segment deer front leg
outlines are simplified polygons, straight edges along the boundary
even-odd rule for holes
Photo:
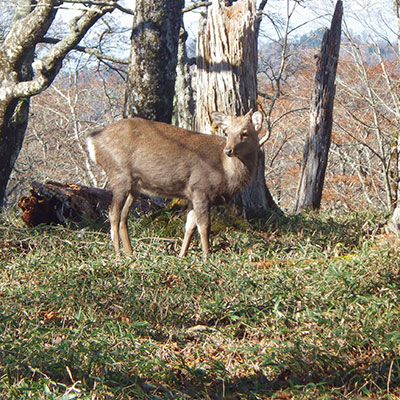
[[[206,260],[209,252],[209,236],[210,224],[209,205],[207,201],[202,200],[200,201],[193,201],[193,210],[195,214],[196,225],[200,235],[202,248],[203,252],[203,256]]]
[[[196,226],[196,219],[195,214],[193,209],[192,209],[188,212],[185,227],[185,232],[181,250],[179,254],[179,257],[185,257],[188,248],[193,234],[195,230]]]

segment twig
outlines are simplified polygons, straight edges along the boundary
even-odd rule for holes
[[[74,50],[86,53],[92,55],[101,60],[107,60],[113,62],[127,65],[128,64],[128,60],[106,55],[92,48],[85,47],[83,46],[77,45],[72,49]],[[41,40],[42,43],[51,44],[56,44],[61,41],[60,40],[55,38],[45,37]]]
[[[387,393],[389,396],[390,392],[390,384],[392,372],[393,369],[394,359],[392,359],[389,370],[386,388],[387,389]]]

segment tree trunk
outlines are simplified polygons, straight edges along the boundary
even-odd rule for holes
[[[194,130],[194,114],[195,108],[193,94],[192,82],[190,73],[186,48],[187,33],[182,25],[179,38],[177,63],[175,88],[173,113],[172,120],[172,124],[188,130]]]
[[[395,198],[391,205],[393,212],[400,207],[400,151],[400,132],[397,131],[396,139],[392,146],[392,156],[394,159],[395,165],[392,178],[392,182],[394,183]],[[393,7],[394,15],[397,27],[396,31],[397,37],[397,47],[398,68],[400,65],[400,0],[393,0]],[[396,91],[398,90],[398,86],[396,84]],[[398,96],[396,92],[396,99]]]
[[[340,47],[341,29],[341,25],[343,10],[342,0],[338,0],[336,6],[330,29],[325,32],[322,43],[319,57],[318,57],[314,91],[312,101],[312,107],[310,113],[310,130],[305,142],[301,172],[294,209],[295,212],[299,212],[305,209],[317,209],[320,207],[331,139],[334,97],[335,93],[335,79]]]
[[[392,233],[396,235],[396,236],[400,238],[400,209],[398,206],[394,211],[391,217],[386,224],[384,228],[385,228],[386,233]]]
[[[208,133],[212,132],[210,114],[213,110],[232,115],[243,115],[252,110],[256,110],[257,84],[256,78],[257,58],[257,39],[255,25],[255,2],[251,0],[241,0],[228,7],[221,5],[218,0],[214,0],[209,8],[207,18],[202,21],[198,31],[197,46],[197,76],[196,87],[197,91],[196,114],[196,130]]]
[[[1,133],[0,134],[0,210],[3,206],[6,193],[7,184],[16,160],[21,149],[23,141],[28,120],[29,106],[29,99],[22,99],[20,100],[13,100],[4,114],[0,113],[0,117],[4,122],[0,128]]]
[[[29,117],[29,110],[30,100],[28,96],[27,98],[15,98],[8,101],[1,101],[0,106],[0,209],[2,208],[5,197],[7,184],[16,160],[21,149]],[[0,74],[5,81],[11,73],[16,73],[18,77],[18,82],[23,82],[30,81],[33,76],[32,63],[34,58],[35,42],[31,46],[27,46],[26,50],[15,63],[15,65],[10,65],[12,61],[6,59],[6,55],[0,58],[4,63],[4,71]],[[33,0],[20,0],[17,4],[17,8],[14,16],[13,25],[27,16],[32,12]],[[47,24],[49,26],[55,15],[54,12],[48,15]]]
[[[213,132],[210,116],[211,112],[218,111],[233,115],[243,115],[252,110],[257,111],[257,82],[256,78],[257,64],[257,34],[256,7],[255,0],[241,0],[236,2],[231,6],[223,6],[218,0],[214,0],[208,11],[208,17],[202,21],[199,29],[197,45],[197,77],[196,130],[205,133]],[[245,217],[251,217],[259,211],[267,208],[266,188],[264,174],[263,154],[261,156],[257,172],[251,183],[235,201],[241,205]]]
[[[155,0],[151,1],[145,0],[137,0],[135,10],[131,42],[131,50],[125,95],[124,114],[126,118],[134,116],[170,123],[172,115],[174,90],[176,73],[178,42],[182,18],[182,10],[185,0]]]
[[[79,222],[85,219],[94,221],[101,216],[104,211],[108,208],[112,200],[112,192],[107,190],[51,181],[43,183],[33,181],[31,185],[31,194],[28,196],[23,196],[19,199],[18,206],[23,212],[21,217],[28,227],[33,227],[42,224],[64,224],[67,218]]]

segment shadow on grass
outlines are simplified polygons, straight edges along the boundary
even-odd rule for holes
[[[228,229],[230,232],[235,231],[240,234],[247,233],[255,235],[250,244],[257,242],[271,251],[290,250],[290,247],[306,241],[318,246],[322,249],[339,243],[344,247],[352,248],[359,245],[360,238],[371,233],[371,231],[379,229],[379,224],[375,224],[365,215],[360,214],[331,216],[322,212],[307,212],[295,215],[283,215],[271,212],[264,212],[248,222],[236,214],[230,206],[220,206],[214,208],[212,219],[212,226],[211,239],[219,241],[214,250],[222,249],[231,250],[232,239],[228,236],[224,239],[224,235],[219,235]],[[131,213],[130,224],[138,227],[130,230],[157,232],[161,236],[167,236],[179,238],[183,235],[183,227],[186,214],[185,207],[179,204],[175,204],[169,208],[161,208],[161,205],[148,205],[142,201]],[[67,221],[66,228],[78,231],[85,229],[104,234],[109,234],[110,226],[106,213],[96,220],[83,219],[78,222]],[[42,224],[32,230],[33,233],[50,232],[60,230],[60,227]],[[21,230],[21,236],[26,236],[29,231],[25,228]],[[194,243],[198,243],[198,235],[196,234]],[[131,234],[134,239],[134,233]]]
[[[384,398],[384,393],[400,394],[400,357],[395,355],[367,364],[361,360],[354,362],[327,354],[315,347],[306,352],[297,349],[282,356],[283,360],[279,361],[280,356],[276,356],[274,361],[266,357],[264,367],[269,369],[272,378],[268,378],[262,373],[231,379],[222,364],[213,370],[208,370],[184,365],[179,368],[170,368],[164,364],[161,372],[164,376],[164,380],[156,379],[161,374],[159,369],[156,374],[149,373],[141,376],[120,369],[118,361],[113,365],[101,359],[101,353],[89,351],[84,355],[71,352],[67,358],[53,357],[48,354],[27,354],[27,350],[22,347],[14,352],[19,354],[6,368],[7,379],[2,378],[10,388],[14,385],[13,394],[20,393],[14,381],[29,381],[32,387],[35,381],[46,377],[48,387],[59,388],[61,393],[63,389],[79,382],[78,387],[88,393],[93,393],[93,398],[103,398],[100,394],[105,392],[119,398],[166,399],[201,399],[205,398],[218,399],[226,398],[230,399],[289,398],[296,394],[310,394],[321,396],[328,393],[338,399],[350,393],[354,396],[361,395],[370,395],[379,396],[374,398]],[[82,357],[91,360],[85,367],[79,362]],[[0,349],[0,355],[10,359],[10,353]]]
[[[251,222],[253,228],[265,241],[267,245],[277,249],[282,245],[286,246],[292,239],[295,245],[307,241],[322,248],[339,243],[345,247],[354,247],[359,245],[360,238],[375,232],[379,232],[380,224],[369,220],[368,216],[361,214],[331,216],[327,214],[315,212],[308,212],[303,214],[291,215],[280,215],[272,213],[265,213],[257,219],[253,219]]]

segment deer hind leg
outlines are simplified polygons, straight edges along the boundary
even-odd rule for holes
[[[183,257],[185,256],[190,243],[191,239],[196,228],[196,220],[195,213],[193,209],[190,209],[187,215],[187,217],[185,227],[185,232],[181,250],[179,254],[179,257]]]
[[[109,216],[111,228],[111,237],[113,244],[117,257],[119,257],[120,247],[120,233],[119,229],[121,221],[121,214],[128,197],[130,191],[113,190],[113,197],[110,210]]]
[[[128,232],[127,223],[129,212],[134,201],[135,201],[135,197],[131,192],[126,199],[122,209],[121,214],[119,225],[119,232],[123,247],[125,253],[130,255],[132,252],[132,248]]]

